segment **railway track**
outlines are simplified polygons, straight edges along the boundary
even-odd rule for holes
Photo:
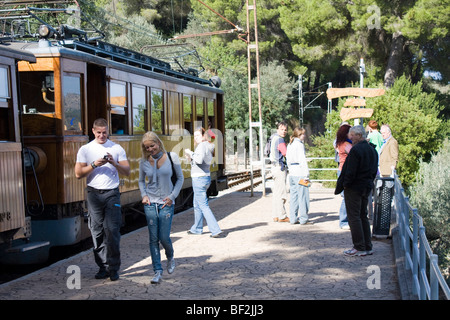
[[[241,172],[228,174],[228,187],[242,192],[247,191],[251,189],[251,175],[250,171],[245,171]],[[253,170],[253,188],[264,182],[263,181],[261,171],[261,169]],[[266,180],[271,178],[271,176],[266,176]]]

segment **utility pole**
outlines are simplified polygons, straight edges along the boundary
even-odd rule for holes
[[[257,21],[256,0],[252,0],[254,5],[249,5],[249,0],[246,1],[247,15],[247,37],[246,41],[247,45],[248,61],[248,87],[249,109],[249,148],[250,166],[251,188],[251,196],[253,196],[253,165],[260,165],[263,184],[263,196],[265,196],[266,181],[265,180],[265,161],[263,153],[263,135],[261,99],[260,77],[259,62],[259,51],[258,40]],[[253,152],[253,146],[254,142],[253,133],[253,128],[259,128],[259,161],[254,161]],[[259,118],[255,123],[252,118],[252,89],[257,89],[257,95]],[[253,63],[256,67],[256,83],[252,83],[252,77],[251,73]],[[254,31],[252,36],[250,25],[250,14],[253,10],[253,25]]]
[[[299,122],[301,129],[303,126],[303,114],[304,110],[303,105],[303,98],[302,81],[302,76],[300,73],[298,77],[299,85]]]
[[[362,58],[360,58],[360,87],[361,89],[364,88],[364,78],[365,68],[364,59]],[[356,118],[354,121],[354,125],[363,124],[363,118]],[[363,100],[363,97],[359,97],[362,98]]]

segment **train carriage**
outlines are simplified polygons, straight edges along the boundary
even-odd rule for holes
[[[24,59],[18,63],[21,104],[12,108],[22,112],[22,134],[24,154],[28,154],[26,181],[24,192],[25,203],[32,217],[31,225],[33,232],[30,241],[50,241],[50,247],[74,244],[90,236],[85,219],[86,212],[85,193],[86,181],[75,179],[74,168],[78,149],[93,138],[91,129],[93,121],[101,116],[109,121],[110,139],[121,145],[126,151],[131,167],[131,175],[120,177],[121,202],[124,208],[132,208],[141,201],[138,183],[141,149],[140,144],[143,133],[150,130],[157,132],[164,142],[166,149],[178,153],[182,160],[184,148],[193,148],[192,132],[197,126],[212,127],[215,134],[216,153],[211,168],[212,185],[210,192],[214,194],[227,187],[224,175],[224,146],[221,134],[224,130],[224,114],[223,91],[207,80],[173,70],[165,62],[100,41],[89,43],[70,40],[54,42],[42,38],[39,42],[12,42],[11,46],[25,53],[34,55],[36,61]],[[185,180],[181,193],[176,202],[178,209],[189,204],[192,194],[189,163],[181,161]]]
[[[0,47],[0,243],[4,243],[18,236],[17,232],[25,227],[25,213],[23,187],[23,174],[22,149],[21,138],[19,129],[20,127],[18,107],[17,79],[16,64],[18,60],[26,60],[34,63],[35,59],[32,54],[14,50],[6,47]]]
[[[1,45],[0,50],[0,260],[7,262],[16,254],[47,246],[50,242],[29,242],[23,243],[19,246],[13,246],[13,241],[20,239],[28,239],[31,235],[30,216],[26,213],[25,198],[25,173],[23,157],[23,147],[20,127],[21,123],[19,115],[20,98],[19,94],[17,65],[18,61],[36,62],[34,55],[28,52],[13,49],[8,46]]]

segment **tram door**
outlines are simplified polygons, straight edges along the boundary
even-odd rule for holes
[[[87,133],[89,136],[89,141],[93,140],[94,136],[91,129],[94,121],[99,118],[103,118],[108,119],[108,115],[107,111],[108,107],[107,96],[107,87],[106,72],[104,67],[96,66],[98,65],[88,64],[87,71],[87,128]]]

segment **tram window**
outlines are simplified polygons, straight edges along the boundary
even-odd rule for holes
[[[189,95],[184,95],[183,98],[183,106],[184,128],[187,130],[192,134],[193,133],[192,122],[192,97]]]
[[[195,128],[201,127],[205,128],[205,124],[204,105],[204,99],[201,97],[197,97],[196,100],[196,120],[194,124]]]
[[[215,120],[215,101],[212,99],[208,99],[207,105],[208,113],[208,128],[214,128],[216,127]]]
[[[82,131],[82,106],[81,83],[81,75],[63,75],[63,86],[62,86],[64,114],[64,129],[72,131]]]
[[[11,140],[10,130],[9,126],[11,121],[13,120],[9,106],[8,101],[10,98],[9,91],[10,93],[9,84],[9,80],[8,69],[4,67],[0,67],[0,141],[7,141]]]
[[[5,102],[10,98],[9,93],[9,88],[8,73],[8,69],[3,67],[0,67],[0,101]]]
[[[0,141],[11,141],[13,137],[11,135],[9,126],[11,125],[12,117],[9,108],[0,108]]]
[[[163,94],[162,90],[154,89],[152,89],[151,94],[151,130],[158,134],[164,134],[164,129],[163,125],[164,113]]]
[[[110,94],[109,94],[111,109],[111,128],[112,134],[128,134],[127,117],[127,108],[126,83],[122,82],[110,81]]]
[[[53,72],[39,72],[20,72],[20,89],[22,94],[21,98],[21,102],[23,105],[23,112],[27,114],[50,113],[55,113],[55,100],[53,78]]]
[[[121,115],[112,113],[111,116],[111,130],[112,134],[118,134],[116,135],[126,134],[128,131],[127,120],[126,116]]]
[[[132,100],[133,116],[132,114],[133,120],[133,134],[143,134],[147,130],[146,111],[146,92],[145,87],[138,86],[132,85]]]

